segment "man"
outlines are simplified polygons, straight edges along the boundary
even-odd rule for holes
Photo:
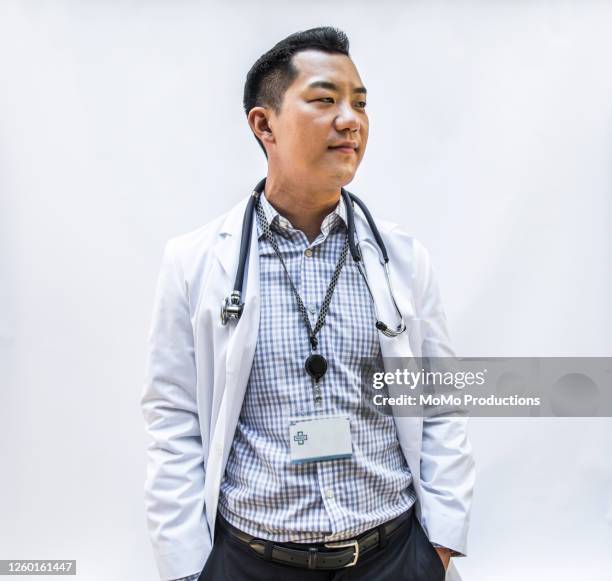
[[[245,301],[240,319],[224,325],[219,321],[219,304],[230,293],[238,263],[246,198],[229,213],[196,230],[168,241],[164,252],[149,343],[147,378],[141,403],[151,441],[146,491],[148,522],[161,579],[261,581],[355,579],[400,580],[453,578],[451,556],[465,555],[474,471],[464,418],[412,418],[363,413],[359,373],[363,359],[372,358],[383,369],[383,357],[452,356],[438,291],[426,249],[392,223],[376,220],[388,252],[398,307],[408,330],[389,338],[374,325],[379,317],[392,325],[396,314],[385,284],[374,235],[362,216],[355,211],[356,234],[370,280],[372,297],[348,249],[348,209],[340,189],[352,180],[364,154],[369,134],[365,87],[349,54],[347,37],[335,28],[318,28],[290,35],[261,57],[248,73],[243,97],[248,123],[269,161],[264,191],[257,197],[247,267]],[[316,451],[307,441],[306,424],[327,452]]]

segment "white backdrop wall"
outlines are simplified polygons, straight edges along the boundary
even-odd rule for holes
[[[350,189],[366,198],[376,216],[394,219],[423,241],[434,257],[457,353],[475,356],[610,356],[612,351],[612,255],[610,237],[612,222],[612,3],[589,1],[559,2],[157,2],[4,0],[0,5],[0,291],[1,401],[0,558],[78,559],[78,577],[86,581],[141,581],[157,579],[145,526],[143,495],[146,439],[139,404],[154,287],[165,240],[209,221],[244,196],[265,172],[265,160],[249,130],[240,104],[245,73],[259,55],[290,32],[324,24],[338,25],[350,35],[353,57],[369,90],[371,132],[367,155]],[[610,419],[473,419],[470,431],[479,467],[468,558],[457,562],[466,580],[612,579],[612,424]]]

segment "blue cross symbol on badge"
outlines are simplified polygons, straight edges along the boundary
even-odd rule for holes
[[[300,430],[294,437],[294,441],[296,441],[300,446],[303,445],[308,438],[307,434],[305,434]]]

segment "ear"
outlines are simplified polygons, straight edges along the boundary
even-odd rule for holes
[[[258,106],[252,108],[249,112],[247,117],[249,125],[256,136],[265,144],[270,144],[275,143],[275,139],[270,121],[271,115],[270,109]]]

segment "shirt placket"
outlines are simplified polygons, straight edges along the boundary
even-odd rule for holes
[[[312,329],[315,327],[320,308],[339,255],[330,256],[331,268],[325,268],[321,261],[329,258],[324,255],[333,246],[328,238],[332,235],[333,217],[326,217],[322,225],[321,232],[311,244],[304,233],[292,227],[286,219],[278,214],[277,225],[285,237],[282,243],[299,246],[300,252],[298,265],[299,275],[294,282],[304,304]],[[343,512],[337,499],[338,491],[338,468],[334,469],[334,462],[319,462],[315,465],[319,491],[330,525],[331,533],[326,537],[332,539],[341,529]],[[313,395],[308,400],[310,413],[323,415],[331,412],[330,405],[331,374],[328,373],[322,380],[323,388],[323,407],[315,408]],[[317,337],[319,341],[318,351],[325,356],[330,353],[331,346],[326,339],[324,325]],[[325,249],[323,245],[327,240],[328,244]],[[307,345],[308,352],[311,346]]]
[[[312,242],[312,256],[305,260],[308,275],[305,277],[309,282],[309,290],[312,289],[312,294],[309,294],[309,305],[315,305],[317,300],[324,296],[339,256],[332,253],[329,257],[325,254],[335,247],[329,239],[330,233],[330,224],[327,220],[322,227],[322,233]],[[337,499],[337,462],[318,462],[317,467],[317,477],[321,496],[331,527],[331,536],[341,529],[343,514]],[[322,380],[323,400],[323,407],[317,412],[321,414],[331,413],[330,393],[333,388],[331,382],[333,374],[328,372]],[[329,360],[331,349],[324,325],[319,334],[319,352]],[[318,313],[318,308],[311,319],[314,327]],[[321,261],[326,261],[329,266],[325,268]],[[327,247],[322,245],[328,240]],[[336,292],[341,291],[337,287]]]

